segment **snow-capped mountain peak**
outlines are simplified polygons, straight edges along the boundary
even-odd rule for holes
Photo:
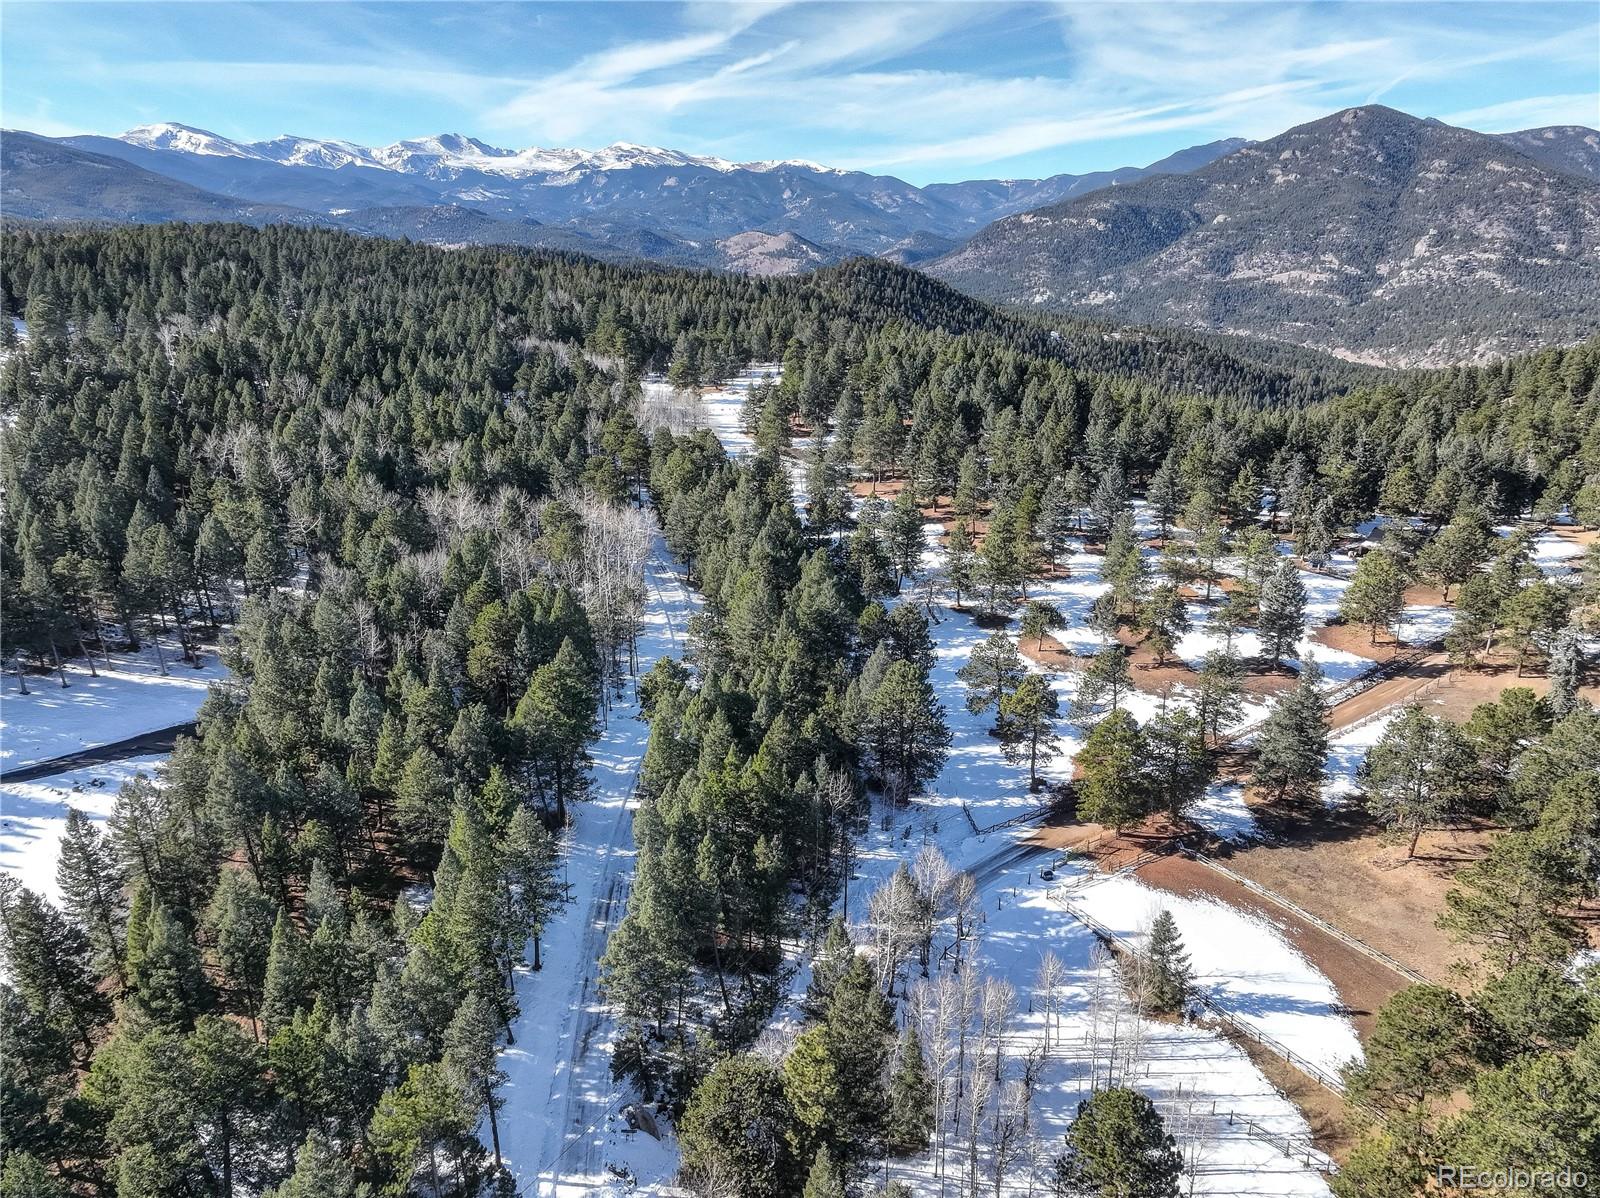
[[[848,173],[838,168],[831,167],[806,159],[784,159],[782,160],[764,160],[748,162],[739,165],[744,169],[761,173],[768,173],[783,169],[799,169],[821,174],[841,174]]]
[[[598,149],[530,147],[518,150],[495,146],[461,133],[445,133],[398,141],[382,147],[367,147],[349,141],[286,135],[258,142],[238,142],[198,128],[170,122],[135,127],[120,135],[120,141],[145,148],[202,156],[259,159],[284,165],[333,169],[355,165],[448,180],[466,172],[480,172],[512,178],[566,174],[573,171],[615,171],[636,168],[696,168],[726,174],[743,170],[765,174],[787,168],[823,174],[848,173],[809,160],[791,159],[737,163],[723,158],[622,141]]]
[[[590,152],[576,151],[584,156],[582,164],[590,169],[601,170],[625,169],[638,166],[649,167],[699,167],[725,172],[737,169],[735,164],[715,156],[697,156],[674,150],[625,142],[617,142],[602,149]]]
[[[168,150],[205,156],[251,158],[263,157],[249,146],[204,130],[176,123],[164,122],[134,127],[120,136],[121,141],[153,150]]]
[[[261,156],[284,165],[295,166],[308,166],[329,169],[352,165],[375,167],[379,165],[373,157],[370,149],[348,141],[308,138],[291,135],[285,135],[266,141],[251,143],[250,147]]]

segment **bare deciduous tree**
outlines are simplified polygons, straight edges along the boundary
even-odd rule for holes
[[[1061,1003],[1061,993],[1066,981],[1066,969],[1060,958],[1052,951],[1047,951],[1042,955],[1035,983],[1035,1002],[1043,1017],[1043,1047],[1046,1054],[1051,1050],[1052,1040],[1060,1019]]]

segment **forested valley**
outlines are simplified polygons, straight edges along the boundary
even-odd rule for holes
[[[768,280],[622,266],[506,249],[443,250],[312,230],[171,226],[56,232],[8,230],[0,263],[3,634],[12,687],[45,687],[168,630],[183,648],[216,643],[229,667],[157,784],[127,785],[105,829],[75,819],[62,843],[59,907],[8,879],[0,884],[0,944],[5,958],[0,1196],[515,1194],[498,1142],[507,1109],[499,1058],[517,1017],[516,973],[534,967],[548,927],[576,918],[561,880],[565,827],[592,785],[590,747],[630,691],[652,727],[637,785],[635,882],[599,976],[623,1029],[613,1068],[680,1121],[687,1181],[706,1193],[842,1195],[872,1157],[921,1152],[931,1135],[922,1044],[897,1020],[895,967],[875,971],[832,915],[871,796],[904,802],[938,775],[950,737],[934,690],[928,616],[912,584],[924,537],[917,502],[946,498],[963,522],[950,579],[986,607],[1008,606],[1065,537],[1089,528],[1113,542],[1134,496],[1196,532],[1270,521],[1315,562],[1343,529],[1381,509],[1466,541],[1526,512],[1600,524],[1600,344],[1551,350],[1492,366],[1391,375],[1286,351],[1003,314],[881,261]],[[1548,939],[1501,950],[1481,1020],[1421,1060],[1417,1030],[1469,1024],[1459,998],[1413,994],[1385,1025],[1396,1050],[1355,1081],[1392,1118],[1344,1193],[1382,1195],[1449,1136],[1489,1135],[1445,1109],[1461,1085],[1525,1114],[1520,1095],[1595,1085],[1595,995],[1555,967],[1574,938],[1550,913],[1595,876],[1574,854],[1596,835],[1593,715],[1527,716],[1527,736],[1478,748],[1494,778],[1476,799],[1520,831],[1457,906],[1464,927],[1539,931]],[[647,372],[690,388],[760,360],[784,364],[748,412],[757,452],[736,463],[709,431],[676,428],[641,398]],[[672,553],[703,598],[680,657],[635,670],[649,559]],[[784,988],[785,945],[817,944],[807,1025],[781,1068],[749,1054]],[[1452,646],[1463,657],[1513,617],[1542,657],[1568,611],[1503,614],[1475,560],[1455,570],[1436,548],[1420,567],[1481,593],[1479,625]],[[796,505],[781,452],[799,432],[827,434]],[[911,498],[861,520],[850,484],[894,478]],[[1385,562],[1423,553],[1398,539],[1368,558],[1366,593]],[[1082,1183],[1084,1145],[1063,1158],[1061,1187]],[[1523,886],[1516,912],[1482,912],[1508,885]],[[759,1115],[768,1138],[752,1145],[731,1112]],[[1526,751],[1549,786],[1508,779]],[[1539,886],[1564,869],[1560,900]]]

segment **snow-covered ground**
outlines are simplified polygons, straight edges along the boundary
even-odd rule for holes
[[[1218,780],[1210,784],[1202,798],[1189,808],[1187,815],[1192,822],[1221,839],[1237,841],[1248,841],[1258,838],[1259,829],[1255,816],[1245,801],[1243,786],[1237,781]]]
[[[918,802],[903,811],[875,807],[869,832],[862,838],[850,891],[849,917],[858,925],[865,920],[869,893],[929,843],[940,848],[956,867],[971,869],[979,879],[980,920],[971,969],[1010,982],[1018,998],[1006,1035],[1007,1074],[1013,1075],[1028,1051],[1044,1045],[1046,1019],[1034,985],[1043,954],[1053,952],[1066,967],[1061,1009],[1035,1099],[1035,1122],[1045,1154],[1054,1151],[1096,1074],[1104,1082],[1111,1055],[1104,1044],[1114,1019],[1124,1058],[1118,1080],[1133,1084],[1157,1103],[1186,1156],[1196,1160],[1193,1194],[1325,1196],[1324,1157],[1303,1154],[1311,1133],[1303,1116],[1234,1044],[1210,1028],[1137,1017],[1108,976],[1096,1003],[1097,939],[1070,911],[1068,903],[1135,941],[1159,908],[1171,909],[1191,954],[1198,986],[1219,1005],[1316,1062],[1333,1064],[1359,1050],[1349,1020],[1337,1012],[1334,989],[1269,922],[1217,903],[1183,899],[1148,887],[1132,877],[1100,875],[1086,866],[1062,865],[1057,874],[1068,882],[1054,889],[1039,879],[1038,870],[1050,857],[1021,844],[1025,828],[975,836],[963,818]],[[919,1158],[890,1163],[890,1177],[910,1185],[919,1198],[947,1193],[937,1174],[936,1151]],[[803,968],[795,977],[766,1047],[781,1048],[799,1026],[798,1003],[808,979]],[[947,920],[934,941],[931,973],[936,980],[952,934]],[[1003,1192],[1006,1198],[1031,1191],[1023,1167],[1017,1167]],[[1032,1193],[1046,1189],[1047,1159]],[[1285,1136],[1296,1145],[1293,1155],[1281,1150]]]
[[[157,769],[166,759],[161,755],[135,757],[108,764],[86,767],[28,782],[0,783],[0,869],[17,877],[24,886],[59,904],[59,893],[55,878],[62,834],[69,807],[76,808],[100,823],[109,817],[122,784],[139,774],[158,778]]]
[[[80,661],[67,665],[68,687],[61,687],[57,675],[30,675],[27,680],[29,695],[21,695],[14,672],[0,679],[0,770],[11,770],[192,720],[206,697],[209,684],[229,676],[213,650],[202,651],[200,669],[185,663],[171,644],[164,644],[168,674],[161,675],[154,647],[148,646],[138,654],[113,653],[111,670],[96,659],[97,678]]]
[[[625,911],[634,854],[631,832],[634,783],[650,732],[631,686],[625,699],[612,706],[604,733],[593,747],[595,796],[572,809],[572,825],[563,842],[572,905],[552,921],[542,948],[542,971],[520,968],[515,979],[520,1015],[512,1027],[514,1042],[503,1050],[499,1061],[507,1076],[499,1137],[507,1165],[517,1179],[519,1194],[561,1198],[630,1192],[623,1169],[651,1190],[676,1173],[676,1150],[642,1132],[628,1132],[622,1113],[626,1094],[609,1072],[614,1026],[596,988],[597,963],[609,934]],[[685,584],[659,535],[646,569],[650,595],[638,641],[640,672],[647,671],[659,657],[683,655],[688,621],[700,601]]]
[[[114,653],[110,670],[97,658],[95,677],[81,661],[66,666],[68,686],[61,688],[58,675],[29,675],[27,696],[21,693],[14,672],[0,679],[0,770],[11,771],[193,720],[211,684],[229,676],[213,650],[202,653],[200,669],[182,662],[175,645],[166,644],[168,675],[161,674],[153,645],[136,654]],[[120,761],[76,769],[28,782],[0,783],[0,869],[19,877],[26,886],[56,902],[55,869],[69,805],[101,821],[109,814],[120,786],[137,773],[153,774],[163,755],[142,755]]]
[[[1245,913],[1217,899],[1185,897],[1154,889],[1130,874],[1110,875],[1083,873],[1092,867],[1083,866],[1076,886],[1070,879],[1062,885],[1063,902],[1091,917],[1120,938],[1135,942],[1161,909],[1171,911],[1190,954],[1196,988],[1220,1007],[1314,1065],[1331,1073],[1362,1054],[1353,1023],[1340,1011],[1337,992],[1330,981],[1286,941],[1280,929],[1256,913]]]
[[[646,408],[658,413],[673,412],[679,421],[667,420],[669,424],[680,423],[712,431],[731,458],[737,460],[755,454],[756,440],[744,427],[744,405],[752,388],[781,381],[782,363],[755,363],[720,385],[701,392],[674,389],[663,376],[647,376],[641,384]],[[803,509],[807,495],[808,454],[814,440],[809,436],[791,439],[791,452],[783,461],[797,509]]]
[[[1440,604],[1414,604],[1406,604],[1403,609],[1397,638],[1410,645],[1426,645],[1442,639],[1453,628],[1457,610],[1452,606]]]
[[[1532,547],[1533,562],[1547,577],[1562,578],[1574,575],[1579,570],[1579,563],[1585,551],[1583,544],[1559,535],[1555,529],[1548,529],[1541,532],[1534,540]]]
[[[1369,749],[1379,741],[1398,709],[1385,712],[1371,719],[1354,725],[1330,737],[1328,757],[1325,763],[1322,799],[1327,806],[1336,806],[1353,801],[1360,792],[1358,773]]]

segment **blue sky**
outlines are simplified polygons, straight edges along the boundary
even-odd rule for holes
[[[1590,0],[1567,3],[964,3],[398,3],[0,3],[0,123],[47,134],[116,131],[166,119],[249,140],[289,133],[375,144],[451,130],[505,146],[597,146],[627,140],[738,159],[801,158],[897,175],[915,183],[994,175],[1021,177],[1145,163],[1183,146],[1226,136],[1264,137],[1347,105],[1376,102],[1492,132],[1556,123],[1600,124],[1600,9]]]

